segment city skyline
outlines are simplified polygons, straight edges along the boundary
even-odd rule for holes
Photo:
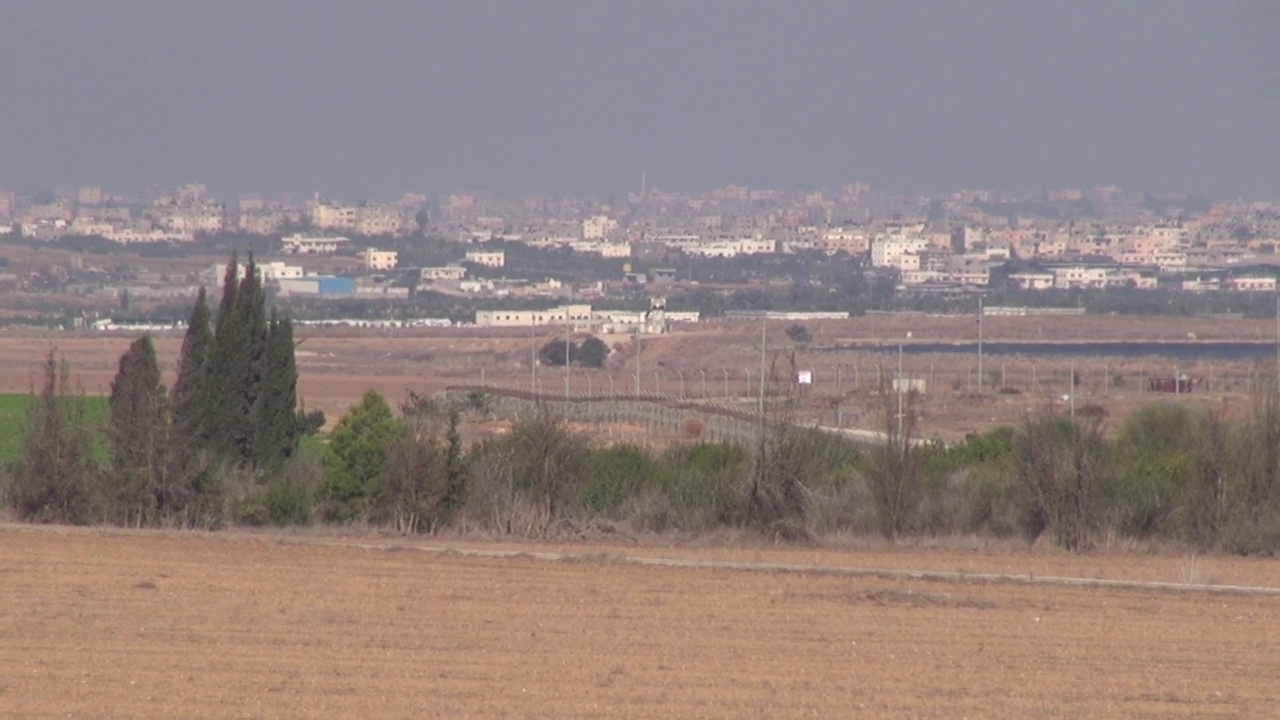
[[[1265,3],[1219,5],[1153,2],[1084,7],[1061,3],[968,3],[951,7],[793,7],[760,3],[706,2],[693,6],[617,4],[590,6],[558,2],[391,7],[283,2],[189,7],[48,3],[0,10],[9,35],[0,55],[9,71],[0,80],[10,111],[0,118],[0,185],[23,190],[65,184],[126,188],[204,182],[220,197],[245,191],[388,199],[406,191],[436,194],[467,189],[500,195],[625,196],[646,172],[651,187],[698,193],[733,183],[795,191],[865,180],[886,193],[934,195],[971,187],[1012,192],[1111,185],[1224,199],[1280,198],[1280,147],[1273,129],[1280,114],[1280,53],[1268,43],[1280,29],[1280,12]]]

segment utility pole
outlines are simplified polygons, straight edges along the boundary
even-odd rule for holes
[[[1074,429],[1075,409],[1075,381],[1074,362],[1071,362],[1069,369],[1069,390],[1070,412],[1070,416]],[[1176,373],[1175,375],[1175,390],[1176,388]]]
[[[983,367],[983,331],[984,309],[984,298],[979,295],[978,302],[978,343],[977,347],[978,355],[978,394],[982,395],[984,386]]]
[[[767,320],[767,311],[762,316],[761,339],[760,381],[759,384],[759,411],[762,424],[764,417],[765,390],[766,358]]]
[[[903,393],[904,389],[903,368],[903,346],[899,342],[898,349],[898,364],[896,388],[898,393],[897,434],[899,444],[902,440],[904,420],[904,400]]]
[[[641,336],[643,328],[643,322],[636,327],[635,346],[635,395],[638,400],[641,394]]]
[[[570,365],[571,355],[570,351],[571,345],[571,328],[569,312],[566,308],[565,315],[566,324],[565,347],[565,363],[564,386],[564,392],[565,400],[568,400],[570,393]]]
[[[530,393],[537,393],[537,375],[536,371],[537,365],[537,355],[535,333],[535,317],[531,312],[530,337],[531,359],[531,378]]]

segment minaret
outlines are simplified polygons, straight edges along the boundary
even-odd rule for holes
[[[646,171],[642,170],[640,191],[640,195],[642,200],[647,200],[647,176]]]

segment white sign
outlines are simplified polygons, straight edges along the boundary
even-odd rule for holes
[[[805,385],[812,384],[812,371],[806,370],[798,371],[798,384]]]

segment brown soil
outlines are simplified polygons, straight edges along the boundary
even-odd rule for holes
[[[904,357],[904,373],[927,383],[920,407],[922,435],[949,440],[997,425],[1015,424],[1051,405],[1069,413],[1072,370],[1076,373],[1075,406],[1098,405],[1112,418],[1111,428],[1136,408],[1154,402],[1174,401],[1223,408],[1234,414],[1248,412],[1250,389],[1274,375],[1274,365],[1239,362],[1178,364],[1161,358],[1100,358],[1074,361],[1040,357],[986,358],[981,374],[973,354],[944,353]],[[526,330],[436,329],[394,330],[299,328],[300,395],[309,406],[337,417],[369,388],[378,389],[395,404],[411,391],[428,394],[454,384],[498,384],[528,388],[535,374],[530,372],[530,351],[559,334],[543,328],[531,338]],[[760,381],[759,327],[748,323],[679,324],[671,334],[642,341],[640,384],[644,391],[728,400],[753,409]],[[849,426],[879,430],[885,422],[877,388],[897,371],[897,355],[863,351],[823,352],[789,343],[781,322],[769,329],[768,348],[796,352],[796,368],[813,371],[814,384],[799,389],[798,419],[835,425],[840,411]],[[1268,340],[1275,331],[1271,321],[1113,317],[1021,318],[989,318],[983,332],[988,340],[1188,340]],[[53,346],[65,353],[88,393],[107,393],[119,356],[134,337],[123,333],[55,333],[9,332],[0,338],[0,392],[26,392],[45,352]],[[868,342],[970,341],[977,326],[974,318],[915,316],[879,316],[810,324],[816,347]],[[605,337],[616,349],[605,369],[570,371],[572,391],[632,391],[636,383],[634,347],[627,336]],[[1180,396],[1146,391],[1151,378],[1172,378],[1175,374],[1199,376],[1206,381],[1194,394]],[[155,336],[159,357],[168,369],[176,365],[182,334],[169,332]],[[565,388],[563,369],[538,367],[537,386],[545,393],[558,394]],[[773,390],[790,384],[790,366],[785,354],[774,353],[770,361]]]
[[[0,527],[0,668],[0,706],[5,716],[174,718],[280,717],[617,718],[700,717],[1193,718],[1270,716],[1280,700],[1273,597],[1182,591],[928,582],[705,568],[644,566],[616,561],[615,549],[578,546],[576,562],[416,552],[407,540],[233,534],[197,535],[40,529]],[[1067,572],[1095,567],[1098,574],[1166,575],[1173,560],[920,550],[845,554],[802,550],[634,548],[626,552],[683,558],[752,557],[808,564],[1004,568],[1026,572]],[[1204,562],[1226,576],[1251,575],[1256,583],[1276,581],[1273,564],[1217,558]]]

